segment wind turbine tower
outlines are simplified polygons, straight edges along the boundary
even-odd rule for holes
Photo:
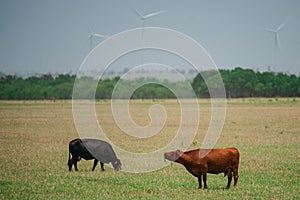
[[[277,63],[277,51],[280,47],[280,42],[279,31],[287,24],[289,20],[287,20],[282,23],[275,29],[266,28],[265,31],[269,32],[274,34],[274,67],[276,67]]]

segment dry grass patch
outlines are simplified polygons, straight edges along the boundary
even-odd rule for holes
[[[121,172],[116,172],[106,165],[106,172],[101,172],[98,166],[95,171],[91,173],[92,162],[82,161],[78,164],[79,172],[68,172],[67,162],[68,156],[68,142],[72,139],[78,137],[73,120],[71,101],[0,101],[0,152],[0,199],[68,199],[85,198],[94,199],[98,198],[107,199],[246,199],[299,199],[300,165],[300,99],[232,99],[227,102],[227,113],[223,131],[216,147],[223,147],[236,146],[241,153],[240,176],[236,190],[224,190],[227,180],[223,175],[208,175],[208,191],[197,191],[197,180],[188,173],[182,166],[175,164],[154,172],[142,174],[132,174]],[[114,143],[128,150],[138,152],[147,152],[165,145],[176,134],[179,118],[179,109],[177,101],[173,100],[153,101],[146,101],[136,100],[131,102],[131,114],[136,123],[142,125],[149,123],[148,109],[152,105],[161,103],[167,111],[168,118],[165,126],[159,134],[147,139],[134,139],[122,133],[115,123],[110,110],[110,105],[108,101],[100,101],[96,103],[96,108],[99,122],[103,124],[106,133]],[[190,149],[199,148],[208,127],[211,113],[209,100],[199,100],[201,122],[195,139]]]

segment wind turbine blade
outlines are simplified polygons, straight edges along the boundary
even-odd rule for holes
[[[90,35],[94,32],[92,30],[89,24],[88,27]]]
[[[92,46],[93,40],[93,35],[92,30],[90,26],[91,25],[88,25],[89,35],[87,39],[89,42],[90,46]]]
[[[101,34],[95,33],[91,35],[94,35],[92,36],[103,38],[108,38],[109,36]]]
[[[143,16],[145,19],[148,18],[153,17],[157,15],[159,15],[163,13],[167,12],[167,10],[162,10],[160,11],[159,11],[151,13],[148,14]]]
[[[88,39],[90,43],[90,46],[92,46],[93,40],[93,36],[94,38],[93,32],[90,25],[88,25],[89,33]]]
[[[289,19],[286,20],[286,21],[279,25],[277,29],[276,28],[276,32],[278,32],[280,30],[288,23]]]
[[[141,18],[143,19],[144,17],[143,16],[138,10],[134,9],[133,9],[135,13],[136,14]]]
[[[265,31],[275,33],[277,31],[272,29],[267,28],[266,27]]]

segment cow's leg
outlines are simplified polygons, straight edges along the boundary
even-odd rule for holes
[[[73,170],[72,169],[73,162],[70,158],[70,160],[68,160],[69,171]]]
[[[234,180],[234,187],[235,189],[238,181],[238,167],[237,167],[233,170]]]
[[[203,187],[204,190],[208,188],[207,185],[207,172],[204,172],[203,175],[204,189]]]
[[[104,163],[100,162],[101,166],[101,170],[104,171]]]
[[[228,181],[226,189],[229,189],[231,184],[232,178],[232,171],[233,170],[229,169],[227,174],[228,178]]]
[[[202,176],[201,178],[202,174],[201,173],[198,177],[198,182],[199,186],[198,189],[202,189]]]
[[[98,162],[97,158],[96,160],[95,158],[92,170],[93,172]]]
[[[75,171],[78,171],[77,164],[77,160],[72,161],[74,162]]]

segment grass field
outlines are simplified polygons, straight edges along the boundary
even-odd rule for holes
[[[208,174],[208,191],[198,190],[197,179],[187,172],[184,167],[176,163],[172,164],[165,168],[149,173],[135,174],[115,171],[107,165],[105,167],[106,171],[102,172],[98,166],[94,172],[91,172],[92,161],[82,161],[78,163],[79,172],[69,172],[67,167],[68,151],[68,142],[72,139],[78,137],[73,121],[71,101],[0,101],[0,151],[0,199],[300,199],[300,99],[229,99],[227,103],[227,113],[223,131],[216,147],[237,147],[241,155],[237,189],[224,190],[228,179],[221,175]],[[134,152],[147,152],[163,146],[170,140],[178,128],[179,116],[179,111],[177,102],[173,100],[164,100],[159,102],[135,100],[131,104],[131,113],[137,124],[144,125],[149,124],[148,109],[153,103],[162,103],[167,110],[168,118],[165,128],[157,135],[148,139],[134,139],[121,133],[113,121],[109,101],[97,102],[97,112],[99,120],[110,139],[123,148]],[[210,120],[210,105],[209,100],[199,100],[201,122],[198,133],[189,149],[199,148]]]

